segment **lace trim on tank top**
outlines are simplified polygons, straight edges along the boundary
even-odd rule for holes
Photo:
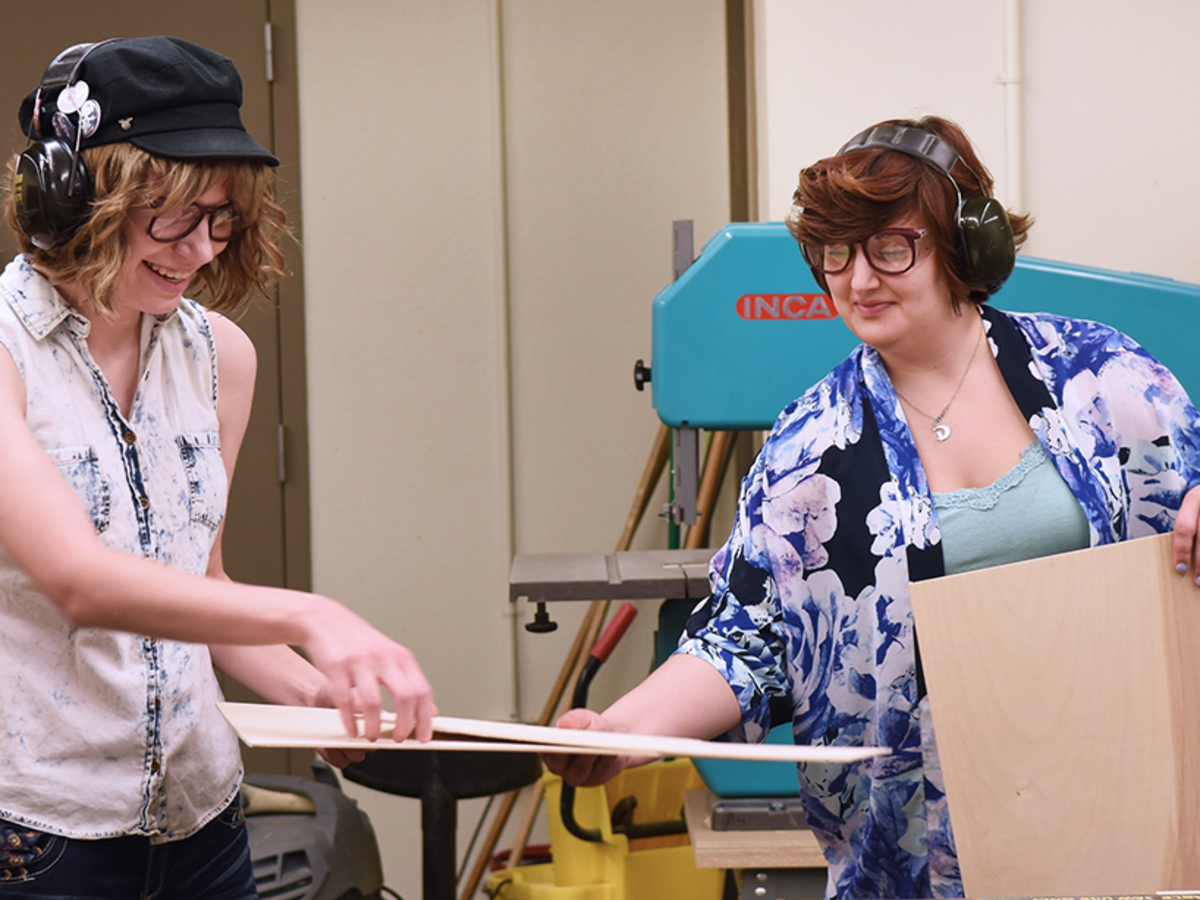
[[[1041,444],[1036,439],[1022,449],[1020,461],[991,484],[981,488],[965,488],[945,493],[932,492],[937,507],[945,508],[967,508],[984,511],[994,508],[1004,493],[1018,486],[1036,467],[1049,462],[1049,458]]]

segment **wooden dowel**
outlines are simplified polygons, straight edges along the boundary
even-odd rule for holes
[[[476,890],[489,864],[503,830],[519,795],[521,789],[515,789],[507,792],[503,797],[492,820],[492,824],[481,848],[461,896],[462,900],[467,900]]]
[[[540,780],[533,785],[532,792],[526,807],[526,812],[514,840],[514,844],[509,863],[510,867],[514,867],[520,864],[536,819],[544,792],[544,783]]]
[[[569,684],[572,694],[588,654],[602,627],[610,605],[609,600],[597,600],[591,602],[536,724],[548,726],[555,715]],[[659,427],[615,552],[621,552],[629,548],[669,457],[670,429],[661,423]],[[499,807],[470,874],[459,896],[459,900],[470,900],[477,889],[521,790],[517,789],[506,793]],[[535,784],[518,837],[510,857],[510,865],[517,865],[523,853],[542,798],[541,781]]]
[[[736,436],[734,432],[720,431],[713,434],[705,461],[705,465],[697,495],[697,522],[689,528],[685,544],[685,549],[699,549],[705,546],[710,533],[712,516],[723,479],[731,458]]]
[[[602,606],[606,601],[591,601],[553,686],[544,705],[536,724],[548,725],[553,718],[570,681],[581,661],[585,658],[590,645],[588,638],[593,629],[593,624],[597,616],[602,616],[605,610]]]
[[[616,552],[621,552],[629,549],[636,531],[642,520],[651,495],[655,488],[668,461],[670,449],[670,428],[661,423],[660,425],[624,527],[616,546]]]

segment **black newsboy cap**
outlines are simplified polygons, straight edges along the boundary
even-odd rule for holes
[[[231,59],[197,45],[171,36],[105,40],[88,48],[84,45],[66,49],[50,65],[39,88],[31,92],[20,105],[19,118],[23,132],[35,138],[55,137],[54,116],[66,110],[74,128],[80,129],[79,146],[83,148],[127,141],[150,153],[170,159],[189,160],[220,158],[255,160],[276,167],[280,161],[247,133],[241,121],[242,81]],[[59,96],[68,80],[72,85],[73,100],[65,105]],[[85,99],[82,84],[86,84],[86,109],[75,114],[73,108]]]

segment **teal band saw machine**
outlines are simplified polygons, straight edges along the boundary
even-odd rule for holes
[[[673,430],[673,498],[664,514],[674,522],[695,522],[698,430],[768,430],[784,407],[841,362],[857,342],[812,276],[784,223],[735,223],[719,229],[693,261],[691,222],[675,222],[674,281],[659,292],[652,303],[652,366],[637,360],[633,378],[639,391],[650,385],[653,405],[661,421]],[[1200,396],[1200,286],[1159,277],[1087,267],[1018,255],[1014,274],[990,302],[997,309],[1022,312],[1043,311],[1103,322],[1129,335],[1170,368],[1193,398]],[[711,551],[622,552],[615,555],[517,556],[510,578],[510,598],[536,602],[545,623],[545,601],[572,599],[700,599],[706,587],[705,560]],[[787,763],[753,764],[698,759],[697,767],[710,790],[720,798],[788,797],[797,794],[795,769]],[[679,577],[667,585],[662,575],[641,584],[638,574],[648,570],[670,571],[674,564]],[[791,741],[789,725],[774,728],[770,740]],[[765,806],[760,816],[747,812],[751,827],[764,827]]]

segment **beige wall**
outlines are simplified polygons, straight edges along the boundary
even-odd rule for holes
[[[513,552],[610,551],[618,538],[658,425],[648,394],[633,390],[632,363],[650,352],[650,301],[671,276],[671,220],[692,217],[700,241],[728,218],[723,4],[714,0],[618,0],[602,3],[495,0],[297,0],[300,75],[315,587],[347,603],[417,651],[445,714],[500,718],[537,715],[575,630],[580,609],[563,610],[554,636],[529,636],[511,622],[506,580]],[[371,816],[382,846],[388,883],[407,897],[420,896],[418,803],[349,786]],[[596,704],[633,683],[649,664],[650,609],[596,682]],[[653,515],[638,536],[639,546],[665,546],[665,528]],[[462,803],[460,832],[473,826],[481,804]]]
[[[799,167],[834,151],[850,136],[879,119],[937,113],[962,123],[997,180],[997,196],[1037,218],[1025,251],[1033,256],[1200,282],[1200,256],[1194,250],[1193,206],[1200,193],[1200,170],[1192,160],[1200,141],[1200,121],[1192,112],[1200,103],[1200,4],[1175,0],[1056,0],[1042,3],[1029,0],[919,0],[882,4],[874,0],[754,0],[758,28],[759,106],[763,218],[781,219],[786,213]]]

